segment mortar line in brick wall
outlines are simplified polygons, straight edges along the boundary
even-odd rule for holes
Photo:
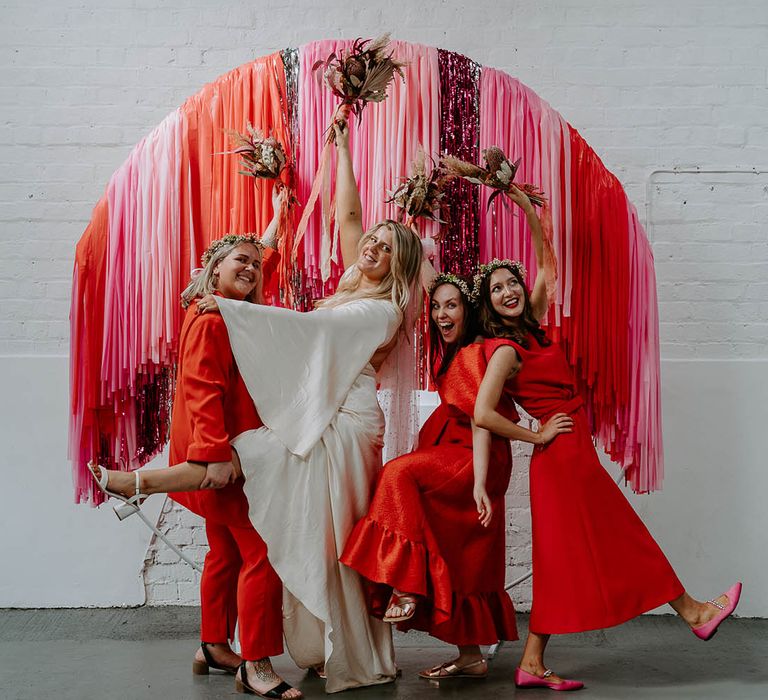
[[[735,358],[661,358],[662,363],[679,363],[683,364],[698,363],[710,363],[714,362],[721,363],[761,363],[768,363],[768,357],[759,358]]]
[[[35,354],[29,353],[25,354],[17,353],[8,354],[0,353],[0,359],[28,359],[32,358],[37,359],[69,359],[69,354]]]

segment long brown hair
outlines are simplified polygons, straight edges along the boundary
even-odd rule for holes
[[[446,372],[459,350],[473,342],[478,333],[477,314],[470,300],[465,294],[463,290],[451,281],[442,279],[439,275],[435,283],[431,286],[428,299],[429,309],[429,351],[430,371],[433,381]],[[456,341],[451,344],[446,344],[431,313],[431,306],[434,294],[441,286],[449,284],[459,291],[459,295],[464,311],[463,328]],[[467,280],[456,275],[461,279],[469,285]]]
[[[524,306],[522,314],[510,324],[503,319],[493,307],[491,300],[490,287],[490,282],[493,272],[489,272],[482,278],[477,292],[480,332],[485,336],[491,338],[507,338],[526,348],[529,346],[529,335],[533,335],[541,346],[547,346],[551,344],[551,340],[547,336],[534,315],[529,292],[522,274],[519,270],[510,265],[502,265],[495,268],[508,270],[516,279],[523,289],[524,301]]]

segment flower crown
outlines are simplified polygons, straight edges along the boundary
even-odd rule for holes
[[[473,306],[477,303],[474,294],[474,290],[470,290],[469,286],[465,280],[454,274],[449,272],[444,272],[436,275],[429,286],[427,294],[431,297],[436,288],[441,285],[446,283],[451,284],[457,288],[468,302]]]
[[[254,234],[229,234],[212,242],[209,247],[202,255],[201,260],[202,265],[204,268],[221,248],[230,245],[234,246],[245,243],[251,244],[257,247],[260,251],[263,250],[264,246],[260,239]]]
[[[501,259],[495,258],[488,263],[479,265],[478,271],[474,277],[474,282],[472,294],[476,302],[479,302],[481,284],[485,278],[489,276],[496,270],[502,268],[510,269],[516,272],[522,279],[524,283],[528,274],[522,263],[508,259]]]

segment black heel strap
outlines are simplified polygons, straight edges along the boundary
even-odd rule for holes
[[[248,681],[246,664],[247,662],[246,660],[242,660],[239,666],[240,681],[246,688],[250,690],[251,688]]]
[[[208,650],[207,645],[208,643],[201,641],[201,648],[205,661],[209,666],[216,667],[219,665],[217,664]]]
[[[262,695],[263,697],[278,700],[282,700],[284,693],[294,688],[283,680],[282,682]]]

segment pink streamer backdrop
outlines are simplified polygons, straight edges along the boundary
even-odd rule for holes
[[[274,132],[290,146],[286,129],[292,128],[298,199],[304,203],[316,172],[327,129],[338,102],[311,70],[313,64],[353,42],[328,40],[309,43],[298,50],[298,119],[289,127],[294,98],[287,94],[281,54],[274,54],[235,69],[194,95],[138,144],[112,178],[78,247],[72,290],[70,455],[73,462],[76,500],[99,502],[84,466],[93,457],[127,470],[140,466],[164,445],[181,313],[179,294],[208,241],[227,232],[257,231],[264,227],[271,187],[237,175],[236,159],[218,154],[228,147],[223,128],[244,129],[246,120]],[[623,468],[635,491],[659,489],[663,472],[657,304],[652,252],[641,225],[620,184],[572,127],[531,89],[500,71],[484,67],[472,94],[479,92],[479,151],[495,144],[521,163],[518,179],[541,187],[548,194],[558,271],[554,301],[547,318],[548,332],[561,342],[577,374],[596,438]],[[384,103],[367,105],[359,123],[353,119],[350,139],[366,224],[398,216],[397,208],[384,199],[408,173],[418,145],[437,158],[441,140],[440,64],[437,49],[395,41],[395,56],[407,62],[405,83],[396,78]],[[497,256],[520,259],[534,276],[536,266],[525,219],[497,203],[486,213],[488,190],[481,189],[478,202],[480,263]],[[291,279],[299,308],[333,290],[342,269],[334,264],[328,284],[321,283],[322,239],[319,207],[312,215]],[[438,234],[437,224],[422,224],[422,235]]]

